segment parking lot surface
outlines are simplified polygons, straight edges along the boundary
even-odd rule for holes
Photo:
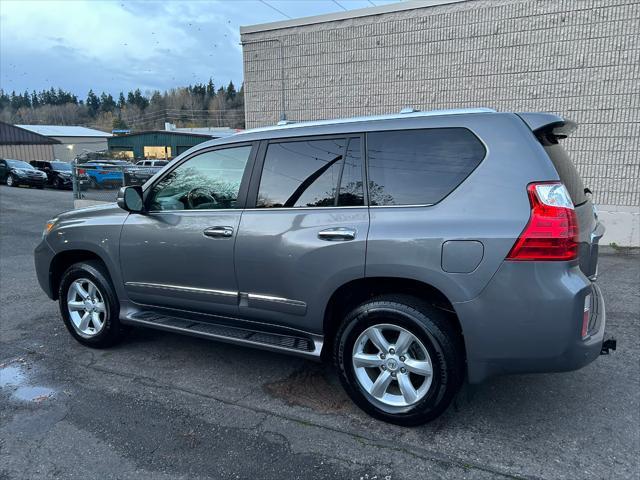
[[[599,282],[607,303],[608,332],[618,339],[618,351],[576,372],[496,378],[475,388],[464,388],[453,406],[439,419],[423,427],[409,429],[381,423],[360,412],[343,393],[330,366],[286,356],[150,330],[136,329],[117,347],[107,350],[89,350],[74,341],[63,326],[56,303],[49,300],[37,285],[32,254],[46,220],[72,207],[71,192],[0,187],[0,479],[37,478],[135,478],[139,479],[250,478],[422,479],[447,478],[638,478],[640,450],[640,254],[601,253]]]

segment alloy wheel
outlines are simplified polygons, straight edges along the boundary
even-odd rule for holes
[[[391,324],[378,324],[370,327],[363,331],[355,342],[352,355],[352,362],[357,381],[365,392],[384,407],[397,408],[404,408],[415,404],[425,397],[432,383],[433,375],[433,366],[428,351],[420,340],[407,329]]]
[[[101,332],[105,324],[107,313],[107,309],[104,298],[102,293],[93,282],[85,278],[80,278],[73,281],[69,287],[67,297],[67,307],[70,319],[74,328],[79,335],[85,338],[90,338],[95,336]]]

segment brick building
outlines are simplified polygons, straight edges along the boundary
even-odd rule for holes
[[[575,119],[581,127],[566,143],[586,183],[594,192],[610,230],[607,241],[640,245],[640,34],[640,1],[636,0],[475,0],[420,0],[240,28],[244,60],[246,124],[248,128],[276,123],[284,114],[288,120],[310,120],[396,112],[406,105],[425,110],[485,105],[503,111],[549,111]]]

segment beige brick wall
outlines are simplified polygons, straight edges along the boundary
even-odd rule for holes
[[[594,188],[599,204],[640,206],[640,0],[546,0],[532,1],[476,0],[371,16],[243,34],[246,119],[248,127],[275,124],[281,115],[283,85],[286,115],[289,120],[310,120],[396,112],[406,105],[426,110],[484,105],[503,111],[545,111],[559,113],[575,120],[581,125],[578,132],[566,142],[588,186]]]

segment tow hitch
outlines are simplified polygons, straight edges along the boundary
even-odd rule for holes
[[[616,345],[617,343],[615,338],[610,338],[605,340],[604,340],[602,344],[600,355],[608,355],[610,350],[615,351],[616,349]]]

